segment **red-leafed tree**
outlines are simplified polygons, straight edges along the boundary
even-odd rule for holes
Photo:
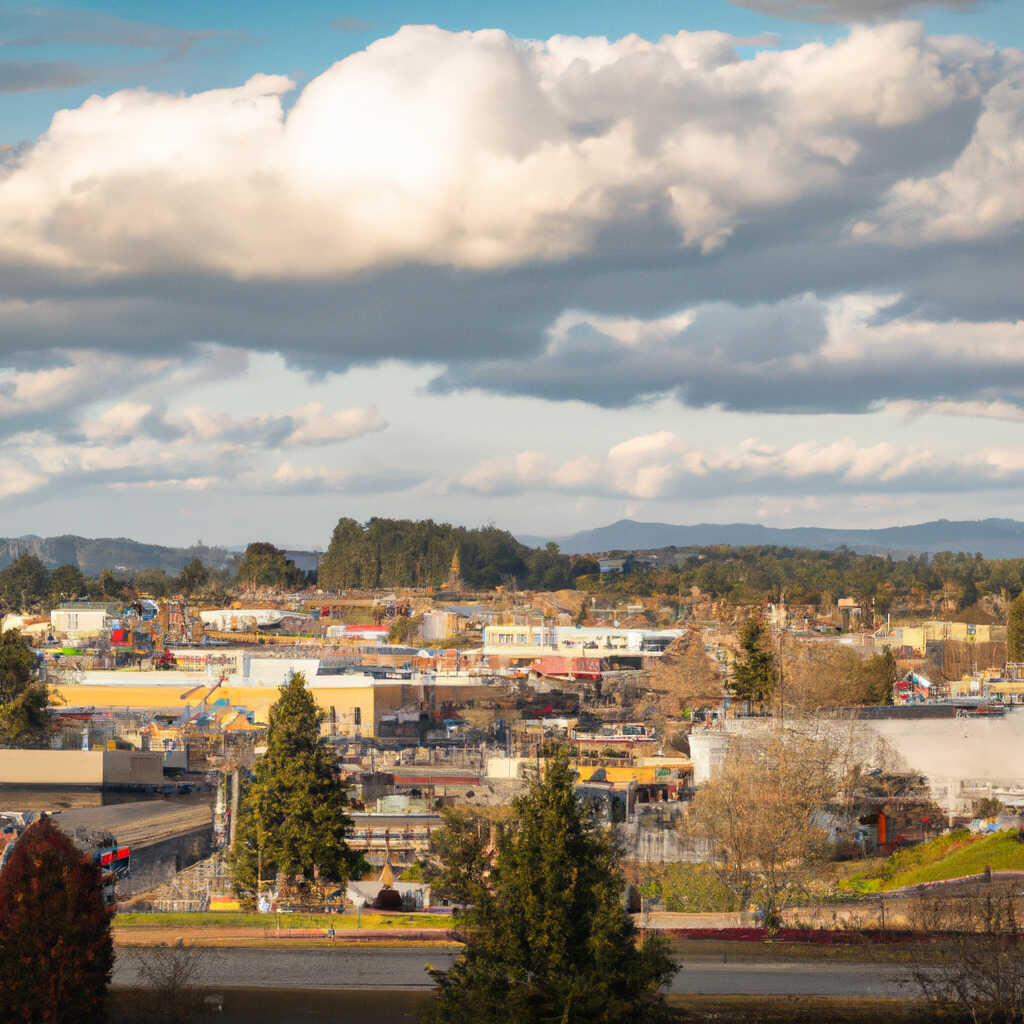
[[[114,959],[110,925],[111,912],[104,904],[100,868],[87,860],[74,844],[45,817],[26,829],[14,846],[0,875],[0,1003],[4,1020],[29,1024],[86,1024],[104,1019],[105,1001]]]

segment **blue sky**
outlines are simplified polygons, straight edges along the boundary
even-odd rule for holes
[[[30,37],[31,45],[4,47],[7,60],[68,62],[85,65],[95,73],[95,80],[79,86],[0,95],[0,124],[9,143],[31,138],[43,131],[56,107],[79,105],[90,93],[144,85],[154,89],[191,91],[228,87],[259,72],[283,73],[303,82],[342,58],[407,24],[433,24],[454,31],[499,27],[520,38],[544,39],[557,34],[620,37],[634,33],[652,41],[669,32],[715,30],[753,39],[766,33],[778,36],[780,46],[793,46],[817,39],[834,40],[845,30],[843,25],[776,17],[722,0],[640,0],[627,4],[602,0],[577,0],[556,4],[532,0],[517,3],[385,0],[363,5],[317,1],[294,5],[227,2],[215,4],[186,0],[180,3],[53,3],[36,8],[14,2],[0,3],[0,14],[13,28],[3,35],[14,42]],[[908,14],[921,20],[935,34],[967,33],[1008,46],[1024,46],[1024,6],[1012,0],[990,0],[963,8],[924,4],[909,7]],[[106,42],[101,19],[120,19],[124,28],[135,24],[178,31],[159,45],[160,32],[153,33],[154,46],[125,45],[109,24]],[[99,38],[87,42],[60,38],[60,25],[74,15],[97,17]],[[189,43],[185,53],[175,52],[182,42],[197,33],[206,35]]]
[[[1017,514],[1024,491],[1024,301],[1020,297],[1024,156],[1024,6],[1014,0],[913,5],[909,0],[760,0],[650,3],[267,4],[0,4],[0,443],[3,532],[125,534],[149,540],[323,545],[337,516],[409,515],[558,535],[626,516],[676,522],[757,520],[775,525],[862,525]]]

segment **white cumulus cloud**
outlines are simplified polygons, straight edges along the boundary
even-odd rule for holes
[[[611,447],[603,456],[581,456],[564,463],[536,451],[486,461],[470,469],[454,482],[455,490],[479,494],[506,495],[550,492],[651,501],[684,497],[693,500],[732,495],[788,495],[790,499],[844,493],[853,495],[904,491],[953,492],[964,487],[995,488],[1024,486],[1024,447],[1001,447],[972,452],[944,451],[924,445],[897,445],[887,442],[864,445],[847,436],[830,442],[807,441],[781,448],[752,438],[740,443],[712,448],[693,445],[673,432],[666,430],[630,438]]]
[[[10,262],[115,275],[193,266],[241,278],[342,275],[409,262],[478,269],[566,259],[592,250],[604,229],[630,222],[661,221],[683,245],[709,252],[723,246],[739,225],[786,205],[846,188],[859,179],[858,160],[878,161],[886,153],[887,135],[987,93],[997,76],[992,51],[970,40],[930,40],[920,25],[904,22],[853,29],[845,39],[739,57],[734,39],[719,32],[680,33],[657,40],[554,37],[545,42],[518,40],[498,30],[452,33],[429,26],[408,26],[333,65],[305,86],[287,114],[281,98],[295,86],[283,76],[257,75],[241,86],[184,96],[127,89],[56,113],[47,132],[0,176],[0,252]],[[996,127],[978,126],[995,149],[1010,144],[1016,98],[993,91],[988,100]],[[995,154],[964,157],[980,175],[999,174]],[[931,203],[903,193],[925,186],[897,186],[891,202]]]

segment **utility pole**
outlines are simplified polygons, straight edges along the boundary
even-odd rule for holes
[[[231,773],[231,812],[229,836],[229,847],[233,845],[235,840],[239,810],[240,798],[240,790],[239,765],[236,763],[233,767]]]
[[[784,718],[785,714],[784,703],[783,651],[783,639],[784,631],[780,625],[778,639],[778,653],[777,657],[778,663],[779,710],[780,728],[784,728]]]

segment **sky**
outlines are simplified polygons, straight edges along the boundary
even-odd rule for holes
[[[882,526],[941,518],[1024,517],[1024,5],[1017,0],[633,0],[327,3],[83,2],[32,6],[0,1],[0,534],[122,536],[168,544],[264,541],[323,549],[339,516],[426,518],[556,537],[624,518],[677,523],[758,521],[769,525]]]

